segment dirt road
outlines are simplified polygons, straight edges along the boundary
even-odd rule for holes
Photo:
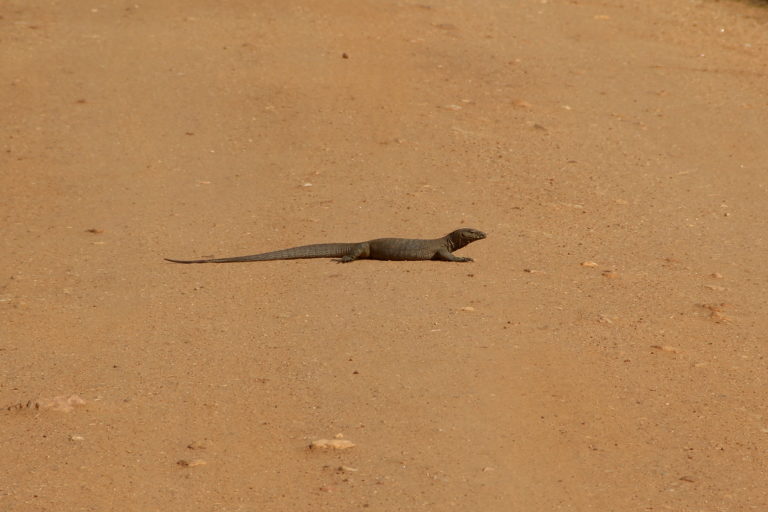
[[[0,248],[0,511],[521,511],[739,511],[768,509],[767,279],[768,95],[768,10],[749,3],[676,0],[295,1],[33,2],[13,0],[0,5],[0,172],[2,236]],[[461,226],[484,230],[489,237],[458,252],[475,263],[298,260],[245,264],[175,266],[162,258],[224,257],[321,242],[359,241],[384,236],[437,237]],[[357,445],[346,450],[309,450],[309,443],[338,436]]]

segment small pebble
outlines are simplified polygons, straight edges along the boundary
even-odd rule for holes
[[[581,266],[586,267],[597,267],[598,265],[596,262],[592,261],[585,261],[581,263]]]
[[[724,314],[725,309],[729,307],[728,303],[711,303],[707,304],[698,304],[702,307],[710,311],[709,318],[717,323],[726,323],[731,321],[732,319],[728,316]]]
[[[679,353],[682,351],[678,348],[673,346],[667,345],[659,346],[661,345],[652,345],[651,348],[652,348],[660,350],[671,353]]]
[[[722,279],[723,277],[724,276],[720,273],[716,272],[709,275],[711,276],[709,277],[717,279]]]
[[[189,468],[205,465],[208,463],[204,460],[202,459],[182,460],[184,459],[177,461],[177,464],[182,467]]]
[[[462,311],[470,312],[475,311],[475,308],[471,306],[466,306],[459,309]]]
[[[39,400],[35,403],[36,408],[62,412],[71,412],[77,406],[81,406],[86,404],[85,400],[74,394],[69,396],[58,396],[51,399],[43,399]]]
[[[355,444],[348,440],[344,439],[335,439],[331,440],[325,439],[319,439],[311,443],[309,447],[311,449],[334,449],[339,450],[351,448],[355,446]]]
[[[187,448],[193,450],[200,450],[209,448],[211,445],[211,441],[207,439],[202,439],[204,440],[198,440],[191,443],[187,445]]]
[[[721,312],[725,310],[728,306],[728,304],[726,303],[704,303],[706,304],[701,304],[701,308],[702,307],[709,310],[713,312]]]
[[[598,317],[598,321],[601,323],[613,324],[614,323],[613,318],[612,318],[608,315],[604,314],[600,314]]]
[[[731,321],[731,318],[719,311],[713,311],[710,315],[710,319],[714,320],[717,323],[726,323]]]

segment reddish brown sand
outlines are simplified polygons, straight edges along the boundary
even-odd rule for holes
[[[82,2],[9,0],[0,4],[0,131],[2,244],[0,248],[0,511],[555,511],[768,511],[768,290],[766,220],[768,216],[768,9],[744,2],[671,0],[245,1]],[[361,261],[342,266],[325,259],[242,264],[185,266],[163,262],[163,257],[237,256],[309,243],[364,240],[382,236],[436,237],[463,225],[487,231],[489,237],[458,252],[475,263]],[[347,449],[307,449],[314,440],[334,444],[337,434],[356,445]]]

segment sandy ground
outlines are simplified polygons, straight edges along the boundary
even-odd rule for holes
[[[0,172],[2,235],[0,250],[0,511],[476,511],[768,511],[767,241],[768,11],[757,4],[682,0],[247,1],[79,2],[10,0],[0,4]],[[183,266],[164,262],[162,257],[234,256],[311,243],[394,236],[430,238],[463,226],[485,230],[490,236],[459,251],[475,263],[361,261],[342,266],[323,259],[244,264]],[[310,442],[339,436],[357,445],[347,450],[308,450]],[[86,402],[65,405],[73,394]]]

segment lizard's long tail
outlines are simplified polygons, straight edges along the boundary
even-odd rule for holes
[[[186,264],[195,263],[222,263],[278,260],[320,258],[340,258],[351,253],[358,244],[352,243],[330,243],[328,244],[315,244],[296,247],[264,253],[252,255],[223,258],[192,260],[178,260],[165,258],[167,261]]]

